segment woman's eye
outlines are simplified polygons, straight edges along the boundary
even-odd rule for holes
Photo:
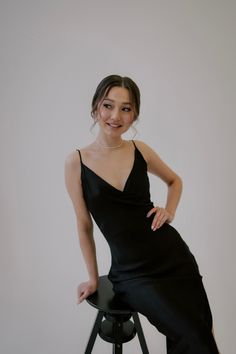
[[[109,108],[112,106],[109,104],[103,104],[104,107]]]
[[[127,113],[128,112],[132,110],[128,107],[124,107],[124,109]]]
[[[102,105],[104,106],[104,107],[108,109],[111,109],[113,107],[109,104],[106,103]],[[123,107],[122,110],[126,112],[130,112],[132,110],[128,107]]]

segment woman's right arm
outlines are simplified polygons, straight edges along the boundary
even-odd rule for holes
[[[78,303],[82,302],[85,298],[91,294],[96,291],[98,284],[98,270],[96,256],[96,251],[95,244],[93,236],[93,225],[90,213],[89,212],[84,201],[81,183],[81,167],[80,160],[78,152],[73,152],[67,156],[65,163],[65,182],[68,193],[72,201],[73,206],[75,211],[77,224],[77,228],[81,250],[85,261],[89,276],[89,280],[86,282],[80,284],[78,288]]]

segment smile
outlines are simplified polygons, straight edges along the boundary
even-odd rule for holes
[[[121,126],[121,125],[109,123],[107,123],[107,125],[113,128],[120,128]]]

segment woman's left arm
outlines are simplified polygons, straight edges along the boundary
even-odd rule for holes
[[[167,199],[166,204],[164,208],[158,206],[152,209],[148,212],[147,217],[148,217],[155,213],[155,216],[152,223],[152,227],[153,231],[162,226],[165,222],[169,223],[173,221],[178,204],[181,196],[183,183],[181,178],[165,163],[155,151],[142,141],[135,141],[136,145],[140,150],[147,163],[148,172],[152,173],[160,178],[166,183],[168,188]]]

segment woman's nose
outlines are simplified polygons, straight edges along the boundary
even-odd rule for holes
[[[114,109],[111,114],[111,119],[115,120],[119,120],[120,116],[120,114],[119,109]]]

